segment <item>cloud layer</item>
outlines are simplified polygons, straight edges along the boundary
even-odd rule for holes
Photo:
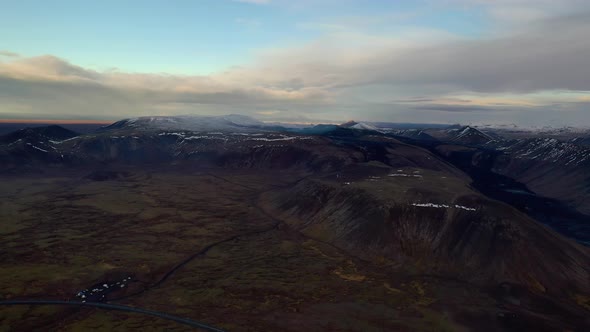
[[[376,35],[350,28],[330,29],[312,42],[287,48],[259,50],[256,62],[208,76],[185,76],[114,71],[96,71],[81,67],[55,56],[21,57],[11,51],[0,51],[0,117],[9,118],[25,117],[110,119],[147,114],[219,114],[234,112],[253,115],[263,119],[286,118],[346,120],[351,118],[388,121],[471,122],[478,121],[527,122],[527,114],[537,122],[551,123],[557,119],[590,125],[588,103],[590,92],[590,11],[552,16],[543,11],[525,13],[529,0],[500,1],[488,11],[498,19],[511,20],[504,11],[514,7],[523,9],[510,12],[512,16],[526,17],[527,23],[477,39],[460,37],[445,32],[422,29],[407,30],[394,36]],[[551,2],[540,2],[540,8],[551,7]],[[458,1],[473,5],[483,1]],[[269,1],[246,1],[263,4]]]

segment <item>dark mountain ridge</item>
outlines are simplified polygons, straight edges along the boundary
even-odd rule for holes
[[[12,143],[18,140],[35,141],[58,140],[63,140],[79,136],[79,134],[75,132],[62,127],[58,125],[49,125],[51,126],[34,127],[21,129],[11,133],[5,134],[7,135],[0,136],[0,143]]]

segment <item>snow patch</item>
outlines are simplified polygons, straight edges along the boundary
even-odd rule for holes
[[[47,153],[48,151],[43,149],[31,144],[32,143],[25,143],[28,145],[35,149],[36,149],[43,152]]]
[[[358,123],[350,127],[351,128],[355,129],[366,130],[379,131],[378,128],[372,125],[365,123],[361,123],[363,122],[359,123]]]
[[[396,173],[391,173],[393,174],[388,174],[388,177],[407,177],[422,178],[423,176],[418,174],[414,174]]]
[[[78,135],[77,137],[73,137],[68,139],[62,140],[60,141],[50,140],[48,141],[54,144],[61,144],[68,141],[74,140],[80,138]]]
[[[455,205],[440,204],[430,203],[412,203],[411,205],[416,207],[435,208],[451,208],[460,209],[468,211],[476,211],[476,208],[473,208],[455,204]]]

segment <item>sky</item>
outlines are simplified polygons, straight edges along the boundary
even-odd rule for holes
[[[522,126],[590,126],[590,0],[269,0],[56,0],[49,2],[26,0],[0,1],[0,121],[29,119],[110,121],[144,115],[217,115],[235,113],[249,115],[264,121],[316,123],[354,120],[365,121],[483,124],[516,124]]]

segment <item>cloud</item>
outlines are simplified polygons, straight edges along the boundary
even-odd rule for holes
[[[392,87],[413,86],[418,88],[432,87],[454,91],[503,92],[531,92],[545,90],[561,90],[584,91],[590,90],[590,59],[585,55],[590,54],[590,14],[583,14],[547,20],[509,36],[481,40],[441,38],[436,41],[425,39],[404,37],[397,39],[358,35],[332,35],[298,48],[274,50],[261,55],[262,60],[258,66],[231,72],[230,76],[236,80],[256,80],[266,85],[283,86],[295,79],[307,86],[334,88],[355,85],[385,84]]]
[[[421,110],[439,111],[444,112],[479,112],[483,111],[498,110],[487,107],[481,106],[457,105],[433,104],[428,104],[426,105],[416,106],[412,109]]]
[[[296,107],[300,104],[321,104],[326,97],[326,92],[311,88],[302,88],[295,91],[254,85],[241,86],[209,76],[181,76],[158,74],[140,74],[115,71],[100,72],[79,67],[54,56],[41,56],[29,58],[21,58],[10,61],[0,61],[0,114],[29,111],[36,116],[40,114],[64,117],[83,114],[90,118],[115,118],[126,116],[149,114],[180,114],[197,112],[222,114],[227,112],[252,113],[260,109],[270,109],[282,107]]]
[[[281,113],[281,111],[277,111],[276,110],[272,111],[257,111],[256,114],[265,116],[269,116],[274,115],[280,113]]]
[[[590,4],[585,0],[562,0],[558,1],[552,0],[451,0],[450,3],[456,5],[478,6],[486,10],[490,17],[503,23],[522,24],[528,24],[534,21],[546,19],[550,17],[561,16],[565,16],[589,10]]]
[[[36,57],[26,58],[22,58],[9,62],[0,62],[0,75],[6,77],[17,79],[31,79],[35,80],[38,79],[52,81],[90,81],[97,78],[99,74],[81,67],[70,64],[65,61],[54,56],[46,55]]]
[[[0,58],[1,56],[8,57],[18,57],[21,56],[17,53],[12,52],[3,50],[0,50]]]
[[[477,39],[460,37],[448,32],[422,28],[402,28],[394,34],[382,35],[340,26],[302,25],[306,28],[319,28],[322,32],[314,41],[287,47],[258,50],[256,60],[212,75],[192,76],[124,72],[116,70],[98,71],[82,67],[52,55],[33,57],[0,57],[0,116],[16,112],[52,115],[115,118],[148,114],[179,114],[196,113],[209,114],[240,113],[277,119],[349,119],[458,122],[457,117],[470,120],[514,117],[526,121],[526,114],[535,114],[535,121],[549,120],[561,111],[579,121],[588,110],[586,102],[590,86],[590,12],[581,12],[574,15],[556,16],[537,15],[528,24],[512,28],[509,33],[500,33]],[[499,0],[490,11],[505,6],[526,6],[528,0]],[[471,4],[487,6],[485,1],[465,1]],[[590,124],[587,114],[585,123]]]
[[[415,97],[411,97],[413,98],[403,99],[399,99],[392,101],[395,103],[432,103],[437,102],[442,104],[443,102],[445,105],[452,104],[456,104],[471,103],[472,101],[467,99],[453,98],[437,98]]]

